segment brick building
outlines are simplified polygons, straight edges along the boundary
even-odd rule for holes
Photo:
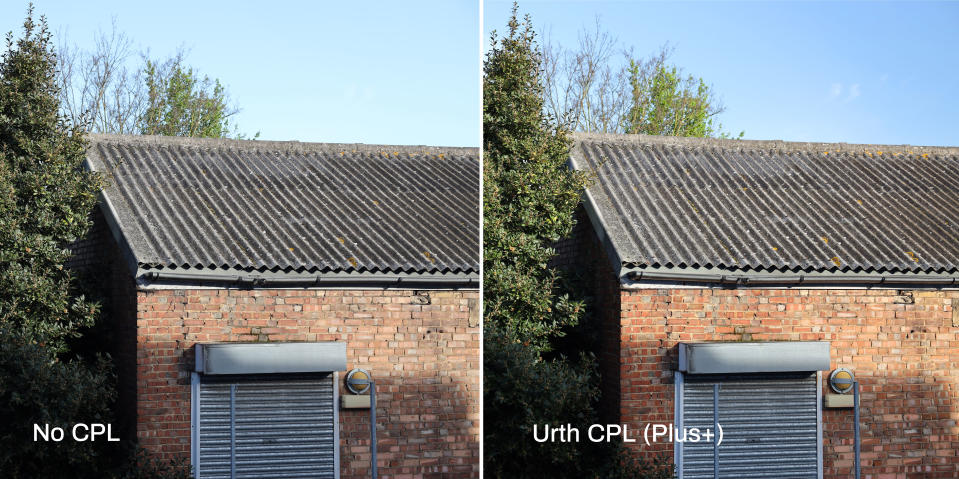
[[[87,158],[92,168],[105,174],[108,181],[89,236],[75,245],[73,267],[93,272],[108,291],[104,309],[113,326],[123,432],[162,457],[189,457],[198,477],[370,477],[369,408],[361,401],[344,402],[343,371],[359,367],[370,372],[376,383],[379,477],[477,477],[479,458],[479,166],[477,149],[189,139],[162,137],[94,136]]]
[[[838,397],[827,385],[830,371],[847,367],[860,383],[862,477],[959,477],[959,197],[959,148],[772,142],[580,134],[571,153],[571,165],[596,177],[584,197],[576,232],[559,244],[559,263],[586,276],[601,337],[599,360],[603,376],[603,412],[609,422],[626,424],[641,437],[631,447],[638,455],[667,454],[673,458],[680,478],[720,477],[851,477],[854,460],[853,410],[849,396]],[[725,433],[716,455],[712,443],[645,445],[640,434],[647,423],[672,423],[687,427],[711,427],[717,419]]]

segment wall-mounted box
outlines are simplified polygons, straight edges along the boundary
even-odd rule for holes
[[[829,393],[824,396],[825,404],[825,408],[854,408],[854,394],[835,394]]]
[[[341,395],[340,397],[342,409],[369,409],[371,405],[370,396],[368,395]]]

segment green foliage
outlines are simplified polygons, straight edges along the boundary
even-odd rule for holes
[[[98,175],[83,168],[87,143],[83,131],[60,116],[55,70],[56,59],[50,45],[50,34],[43,18],[39,24],[32,21],[32,9],[24,24],[24,37],[14,43],[11,33],[7,37],[7,50],[0,64],[0,326],[43,344],[48,344],[52,353],[63,351],[67,337],[76,336],[79,327],[92,325],[96,317],[97,305],[71,293],[75,290],[70,273],[62,267],[69,254],[66,246],[75,239],[83,236],[89,227],[88,215],[95,204],[101,181]]]
[[[540,357],[535,351],[516,342],[513,337],[493,324],[484,326],[484,474],[494,478],[529,478],[552,477],[556,478],[651,479],[668,479],[674,477],[671,462],[665,456],[647,460],[634,457],[622,445],[590,442],[586,436],[590,426],[600,422],[592,406],[598,398],[598,377],[593,359],[585,354],[575,362],[562,357],[550,360]],[[554,442],[537,442],[533,440],[533,429],[536,424],[541,435],[545,424],[553,426],[569,425],[580,431],[580,441],[572,443]]]
[[[488,477],[513,478],[554,477],[558,478],[659,477],[653,468],[604,443],[590,443],[584,436],[579,443],[535,442],[532,428],[570,424],[584,432],[598,420],[595,405],[599,397],[598,374],[591,354],[578,352],[567,358],[556,347],[584,316],[583,303],[563,276],[547,264],[555,254],[554,243],[571,232],[575,211],[589,178],[566,167],[572,142],[571,133],[544,111],[542,58],[529,17],[518,21],[515,3],[507,35],[499,39],[494,32],[484,66],[484,380],[484,471]]]
[[[101,357],[96,362],[64,361],[67,345],[78,337],[80,329],[95,324],[99,306],[80,295],[74,277],[63,267],[70,254],[67,245],[86,234],[102,179],[83,167],[87,143],[83,129],[60,115],[59,91],[55,73],[56,60],[45,18],[35,23],[31,6],[25,21],[23,37],[15,42],[11,33],[7,37],[7,49],[0,63],[0,423],[0,471],[8,478],[63,477],[93,478],[116,477],[174,479],[187,476],[188,470],[180,465],[132,455],[133,447],[130,442],[74,441],[69,437],[74,424],[112,423],[116,380],[108,361]],[[63,441],[33,442],[34,424],[65,428]]]
[[[193,477],[190,473],[190,467],[185,459],[179,459],[171,461],[160,459],[146,450],[140,447],[136,447],[131,457],[128,461],[128,468],[115,477],[118,479],[188,479]]]
[[[112,391],[113,377],[106,362],[102,360],[93,367],[78,361],[64,362],[53,359],[51,352],[17,333],[0,329],[0,345],[0,420],[5,425],[0,430],[0,470],[9,478],[64,477],[102,477],[102,466],[112,458],[106,442],[79,442],[70,439],[71,429],[75,423],[110,423],[112,418],[109,407],[114,399]],[[58,442],[33,442],[34,424],[65,428],[65,439]]]
[[[632,89],[632,102],[624,121],[625,133],[690,137],[709,137],[718,136],[729,137],[724,133],[720,133],[721,125],[714,124],[715,117],[723,111],[711,89],[702,78],[696,78],[690,75],[684,77],[678,67],[664,64],[665,54],[650,68],[632,59],[628,69],[629,83]]]
[[[497,40],[494,33],[491,49],[484,64],[483,105],[484,152],[484,320],[511,331],[513,336],[539,351],[549,350],[549,339],[562,333],[562,328],[577,323],[583,305],[557,289],[558,273],[546,265],[554,253],[552,245],[572,229],[573,212],[588,181],[583,174],[570,171],[566,165],[572,140],[569,132],[556,126],[555,121],[543,113],[542,87],[540,76],[540,55],[528,17],[521,25],[514,10],[507,36]]]
[[[603,471],[593,477],[607,479],[671,479],[675,477],[673,464],[668,456],[660,455],[648,460],[635,457],[625,447],[619,446],[614,448],[609,461],[604,462]]]
[[[140,121],[141,134],[156,135],[223,138],[228,136],[230,132],[229,118],[236,112],[229,107],[225,89],[218,80],[213,80],[205,76],[201,79],[194,69],[181,65],[180,57],[176,57],[165,65],[160,65],[148,59],[143,70],[147,89],[146,109]]]
[[[54,67],[56,59],[50,46],[50,35],[44,19],[34,23],[31,9],[24,24],[24,36],[14,43],[11,33],[7,38],[7,49],[0,64],[0,419],[5,425],[0,434],[0,468],[7,477],[93,477],[106,454],[103,446],[87,442],[65,441],[40,445],[33,442],[33,423],[72,427],[73,423],[109,423],[113,380],[104,362],[89,366],[81,362],[60,362],[55,355],[65,349],[67,339],[78,335],[77,329],[95,322],[97,306],[74,294],[74,282],[62,265],[69,255],[66,245],[85,234],[100,185],[100,178],[82,167],[87,144],[82,131],[58,115],[59,102]]]
[[[569,471],[571,466],[584,464],[583,449],[533,441],[532,425],[568,421],[585,421],[593,415],[591,404],[596,395],[591,362],[577,367],[563,358],[545,361],[540,354],[551,349],[551,340],[563,334],[563,328],[577,324],[583,305],[562,292],[559,273],[546,265],[555,252],[551,246],[572,229],[574,212],[587,178],[568,169],[566,164],[571,144],[571,135],[543,113],[540,55],[529,19],[518,22],[515,6],[506,37],[496,40],[495,32],[484,66],[484,358],[485,471],[492,477],[539,477],[551,471]]]
[[[484,442],[485,473],[488,477],[531,478],[543,477],[561,471],[563,477],[583,477],[592,462],[593,450],[583,444],[552,442],[539,443],[533,440],[534,424],[541,429],[547,424],[555,426],[571,423],[584,431],[595,419],[590,404],[596,399],[597,393],[593,363],[587,359],[577,366],[563,358],[544,360],[533,349],[516,342],[516,338],[495,324],[487,324],[484,328]]]
[[[132,38],[119,31],[115,20],[110,32],[97,31],[94,49],[88,50],[69,45],[62,37],[58,54],[57,79],[60,90],[61,110],[76,124],[82,124],[92,132],[118,134],[153,134],[173,136],[218,137],[233,136],[241,140],[246,136],[230,129],[229,119],[239,110],[230,104],[226,88],[217,80],[211,80],[185,65],[186,53],[181,49],[163,61],[151,59],[148,52],[141,53],[142,64],[135,68],[128,68],[134,51]]]
[[[15,332],[0,329],[0,413],[0,420],[5,425],[0,430],[0,470],[5,478],[25,478],[52,477],[139,479],[185,479],[191,476],[189,466],[183,461],[161,460],[128,442],[108,442],[103,439],[82,442],[71,440],[71,428],[76,424],[108,424],[113,422],[114,387],[115,377],[108,361],[102,358],[93,365],[78,361],[63,362],[53,358],[50,351]],[[34,442],[34,424],[64,428],[63,441]]]

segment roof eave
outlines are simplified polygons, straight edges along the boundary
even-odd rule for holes
[[[632,268],[624,268],[620,278],[624,286],[654,283],[681,284],[732,287],[804,287],[808,286],[849,287],[913,288],[917,287],[944,288],[959,287],[959,273],[936,274],[932,273],[886,273],[880,274],[849,272],[822,272],[800,273],[785,272],[777,273],[755,273],[726,271],[722,272],[705,272],[681,269],[655,270],[640,270]]]
[[[98,199],[97,206],[101,208],[101,211],[112,236],[119,248],[120,255],[130,274],[135,276],[138,268],[138,261],[135,256],[132,246],[129,242],[120,225],[118,212],[107,194],[105,187],[98,194]],[[89,171],[105,174],[103,165],[101,159],[88,153],[85,158],[82,166]]]
[[[593,194],[589,187],[584,189],[582,202],[586,213],[600,242],[612,269],[617,275],[622,276],[623,272],[622,268],[623,260],[618,249],[609,233],[610,226],[604,218]],[[577,143],[572,146],[567,164],[570,169],[576,171],[587,171],[584,164],[579,156],[581,152]]]
[[[479,275],[475,273],[448,273],[444,274],[422,273],[391,274],[371,273],[316,273],[280,272],[272,273],[224,271],[204,271],[178,272],[141,269],[136,274],[137,282],[142,288],[153,289],[162,289],[168,287],[182,287],[197,286],[222,288],[227,287],[264,289],[302,288],[318,289],[355,288],[394,289],[467,289],[471,290],[479,288]]]

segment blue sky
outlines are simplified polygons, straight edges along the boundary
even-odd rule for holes
[[[209,76],[221,79],[242,111],[235,119],[241,130],[250,134],[261,131],[261,139],[392,144],[423,144],[443,146],[480,146],[480,47],[478,0],[386,1],[357,4],[350,2],[244,2],[170,1],[162,2],[34,0],[36,13],[46,15],[54,35],[65,30],[69,39],[82,47],[89,47],[98,28],[108,30],[115,15],[119,28],[156,57],[167,57],[183,44],[189,51],[188,63]],[[19,37],[28,1],[0,1],[0,31]]]
[[[744,129],[746,138],[863,143],[959,146],[959,2],[625,2],[520,0],[520,13],[529,13],[538,32],[548,31],[555,42],[575,46],[579,30],[594,25],[597,14],[604,28],[640,56],[647,56],[667,42],[675,48],[672,62],[712,84],[728,110],[720,119],[726,130],[737,133]],[[512,2],[485,0],[483,48],[487,48],[490,29],[505,30]]]
[[[166,2],[161,9],[154,3],[49,1],[37,0],[36,11],[47,16],[55,33],[66,32],[70,41],[89,47],[97,29],[108,29],[112,16],[140,48],[149,48],[155,57],[172,54],[180,44],[189,49],[188,63],[222,80],[242,110],[235,120],[242,132],[261,132],[262,139],[465,146],[479,146],[479,49],[487,47],[489,29],[504,29],[512,1],[486,0],[482,44],[478,30],[479,0],[378,2],[358,6],[344,2],[257,2]],[[727,131],[745,130],[746,138],[932,145],[959,145],[959,2],[672,2],[526,1],[519,4],[541,31],[549,30],[554,40],[574,45],[579,31],[597,18],[623,44],[644,57],[668,41],[674,48],[673,62],[711,83],[728,110],[720,119]],[[0,31],[19,33],[27,2],[11,1],[0,3]]]

